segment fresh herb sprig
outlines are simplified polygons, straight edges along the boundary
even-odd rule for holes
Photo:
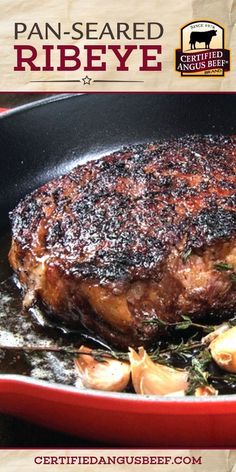
[[[172,323],[170,322],[158,319],[146,319],[142,322],[145,324],[157,324],[161,326],[170,327],[172,327],[177,330],[185,330],[191,328],[197,328],[209,333],[210,332],[215,330],[218,326],[216,325],[205,325],[197,323],[191,320],[191,318],[186,315],[182,315],[182,321]]]
[[[89,352],[79,350],[79,348],[67,347],[62,347],[54,345],[49,346],[45,345],[46,346],[23,345],[19,346],[15,345],[6,345],[0,344],[0,349],[4,350],[21,351],[28,353],[37,352],[49,352],[60,353],[68,355],[86,355],[91,356],[99,362],[101,362],[107,359],[111,359],[111,358],[122,361],[128,361],[129,357],[127,352],[118,351],[101,349],[93,349]],[[183,341],[181,343],[174,345],[175,344],[169,345],[168,349],[163,349],[158,346],[155,350],[149,353],[149,354],[153,361],[164,361],[164,358],[169,355],[175,353],[180,355],[202,346],[202,342],[194,342],[191,340],[185,344]]]
[[[182,256],[182,260],[184,264],[186,263],[189,258],[192,254],[192,250],[190,247],[188,250],[187,248],[184,252],[183,250]]]
[[[91,350],[91,352],[83,351],[79,350],[79,348],[73,347],[64,347],[56,345],[43,345],[39,346],[33,345],[10,345],[0,344],[0,350],[13,351],[22,351],[27,353],[40,352],[45,353],[50,352],[68,355],[78,356],[79,355],[88,355],[94,357],[98,362],[102,362],[108,358],[111,358],[119,360],[128,361],[128,353],[111,350],[107,350],[97,349]]]
[[[230,278],[231,282],[236,283],[236,272],[234,272],[234,268],[232,264],[228,264],[223,262],[219,262],[219,263],[214,264],[214,268],[219,271],[222,272],[226,271],[229,272],[230,272]]]
[[[165,348],[160,342],[154,350],[150,351],[149,355],[153,361],[170,366],[172,366],[173,355],[177,355],[189,364],[191,358],[191,364],[188,368],[188,388],[185,395],[194,395],[197,387],[211,386],[212,383],[223,383],[228,389],[235,389],[236,383],[236,375],[223,372],[219,373],[214,373],[209,367],[212,360],[211,354],[207,346],[203,342],[196,339],[196,334],[186,341],[181,340],[178,344],[170,344]],[[128,353],[114,350],[97,349],[93,349],[89,352],[79,350],[79,348],[74,346],[46,345],[29,345],[13,346],[0,344],[0,349],[28,352],[50,352],[59,353],[75,357],[81,355],[86,355],[91,356],[99,362],[105,362],[109,359],[116,359],[122,361],[129,361]],[[189,327],[199,327],[205,331],[205,328],[213,330],[220,326],[207,326],[193,323],[189,317],[185,316],[182,322],[178,323],[178,329],[186,329]],[[232,318],[228,323],[229,327],[236,326],[236,318]],[[176,324],[170,323],[171,327]]]
[[[215,269],[222,272],[225,271],[232,271],[234,269],[232,265],[230,264],[229,264],[222,262],[218,262],[220,263],[215,263],[214,266]]]
[[[231,281],[234,283],[236,283],[236,273],[232,273],[230,279],[231,277]]]
[[[186,395],[194,395],[197,388],[199,387],[210,386],[209,381],[209,373],[207,370],[207,368],[212,359],[211,355],[208,349],[205,349],[200,352],[198,356],[194,357],[192,360],[191,366],[189,370],[188,377],[188,387],[186,391]]]

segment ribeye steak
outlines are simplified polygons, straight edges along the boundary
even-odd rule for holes
[[[40,300],[48,311],[67,323],[78,326],[84,326],[96,333],[115,346],[124,347],[150,344],[161,335],[158,319],[170,322],[178,322],[184,314],[197,319],[204,316],[210,317],[220,314],[226,317],[234,314],[236,306],[236,284],[235,280],[236,262],[236,136],[188,136],[149,144],[132,145],[105,157],[78,166],[67,174],[51,181],[24,198],[11,214],[13,237],[9,260],[25,291],[25,306],[33,303],[35,299]]]

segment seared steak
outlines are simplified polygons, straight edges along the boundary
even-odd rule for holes
[[[219,314],[227,317],[233,314],[236,307],[236,284],[235,280],[236,262],[236,136],[188,136],[168,141],[128,147],[96,161],[92,161],[77,167],[69,173],[46,184],[21,201],[11,214],[13,237],[9,260],[25,291],[25,305],[30,304],[36,299],[40,300],[49,312],[68,323],[85,326],[116,346],[134,346],[151,344],[160,334],[158,323],[148,322],[157,319],[176,323],[184,314],[196,318],[208,315],[211,324],[211,317]]]

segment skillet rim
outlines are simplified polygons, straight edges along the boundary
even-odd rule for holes
[[[122,392],[104,392],[100,390],[94,390],[90,389],[80,390],[73,386],[64,385],[59,383],[53,383],[28,376],[17,374],[0,374],[0,394],[1,392],[1,383],[4,381],[9,381],[9,384],[29,384],[33,386],[48,389],[63,391],[69,394],[70,393],[86,396],[102,398],[107,398],[115,400],[123,401],[127,400],[132,401],[148,403],[164,404],[175,403],[180,405],[182,404],[195,404],[193,405],[212,403],[236,403],[236,394],[230,394],[215,396],[196,397],[192,395],[183,397],[171,396],[165,397],[157,395],[145,395]],[[22,105],[13,108],[6,111],[0,115],[0,121],[23,112],[29,110],[53,103],[58,101],[70,99],[77,96],[98,95],[106,94],[114,95],[118,92],[109,92],[105,93],[89,92],[85,93],[75,92],[66,93],[58,92],[49,97],[38,100]],[[174,92],[176,93],[166,92],[155,93],[151,92],[147,94],[164,95],[220,95],[216,92],[209,93],[207,92]],[[227,95],[234,95],[236,92],[226,92]],[[129,94],[129,92],[119,92],[118,94]],[[140,92],[140,94],[146,95],[146,92]]]
[[[58,101],[63,100],[70,99],[77,96],[109,95],[160,95],[196,95],[236,95],[236,90],[235,92],[231,91],[218,92],[212,91],[213,92],[199,91],[181,91],[167,92],[169,91],[161,92],[128,92],[126,91],[114,92],[109,92],[47,92],[52,94],[52,96],[41,99],[36,100],[31,102],[8,109],[6,108],[4,112],[0,113],[0,120],[7,118],[12,115],[45,105]],[[25,95],[26,94],[31,92],[25,92]],[[18,92],[20,94],[24,92]],[[42,94],[45,92],[41,92]]]
[[[60,383],[53,383],[28,376],[17,374],[0,374],[0,395],[1,393],[1,382],[5,381],[9,381],[9,383],[30,385],[43,388],[47,390],[52,390],[75,394],[79,396],[88,396],[92,398],[106,399],[107,398],[114,400],[149,403],[153,403],[166,405],[175,403],[180,405],[183,404],[195,404],[193,405],[201,404],[216,403],[220,404],[229,403],[234,403],[236,406],[236,394],[231,394],[215,396],[208,396],[196,397],[192,395],[180,397],[170,395],[167,397],[159,395],[151,395],[120,392],[106,392],[101,390],[85,389],[78,389],[76,386],[64,385]]]
[[[36,100],[22,105],[17,106],[13,108],[6,109],[3,113],[0,114],[0,120],[3,120],[13,115],[29,110],[58,101],[69,99],[75,97],[73,96],[88,95],[84,93],[80,93],[72,92],[70,93],[61,93],[53,94],[52,92],[52,96],[41,99]]]

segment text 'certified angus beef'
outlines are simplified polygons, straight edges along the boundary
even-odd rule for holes
[[[10,254],[10,263],[17,274],[25,293],[24,304],[28,306],[38,300],[43,304],[47,312],[53,314],[66,323],[76,326],[84,326],[115,346],[133,346],[148,345],[163,334],[159,324],[151,321],[178,322],[184,314],[196,318],[207,316],[211,323],[213,316],[227,317],[234,314],[236,306],[236,210],[236,136],[187,136],[178,139],[128,147],[103,158],[78,166],[69,173],[46,184],[21,201],[11,215],[13,238]]]

